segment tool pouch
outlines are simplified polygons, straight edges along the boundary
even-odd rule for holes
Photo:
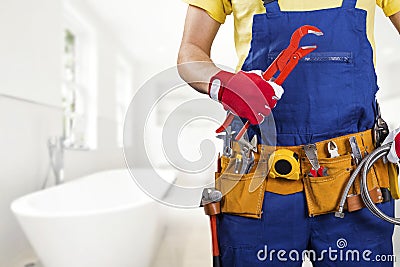
[[[313,216],[337,211],[341,197],[352,173],[357,166],[353,163],[350,153],[351,149],[348,144],[348,136],[332,139],[338,144],[341,156],[334,158],[325,158],[323,153],[319,154],[319,163],[328,169],[328,176],[320,177],[309,177],[307,174],[311,167],[308,163],[302,165],[302,169],[304,188],[310,217]],[[378,160],[373,166],[368,173],[367,178],[368,189],[372,198],[375,203],[379,203],[383,200],[380,188],[389,188],[389,181],[388,176],[390,164],[384,164],[382,160]],[[361,190],[360,188],[361,182],[359,173],[348,194],[345,208],[350,212],[358,210],[365,207],[360,194]],[[362,155],[370,153],[375,149],[373,145],[372,136],[370,131],[349,135],[356,136]],[[321,147],[324,147],[326,142],[323,142]]]
[[[267,161],[260,163],[256,160],[254,166],[249,174],[237,174],[226,171],[229,164],[230,158],[225,157],[221,157],[221,172],[217,172],[215,175],[215,185],[216,189],[222,192],[223,196],[221,203],[221,212],[252,218],[261,218],[266,182],[267,168]]]
[[[319,160],[321,166],[326,167],[328,171],[327,176],[319,177],[311,177],[307,175],[309,171],[306,171],[303,178],[305,194],[309,213],[310,216],[312,216],[334,212],[338,209],[341,196],[348,181],[351,174],[352,166],[350,153],[336,158],[323,158]],[[307,170],[311,169],[311,165],[305,165]]]

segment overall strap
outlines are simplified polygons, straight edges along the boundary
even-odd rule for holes
[[[354,9],[356,7],[357,1],[358,0],[343,0],[342,4],[342,8],[349,9]]]
[[[263,0],[265,9],[268,14],[280,13],[281,12],[280,7],[278,1],[279,0]]]

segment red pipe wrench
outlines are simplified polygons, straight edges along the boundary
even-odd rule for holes
[[[299,47],[300,42],[303,37],[308,34],[313,34],[319,36],[323,35],[323,32],[315,26],[305,25],[300,27],[292,34],[291,38],[290,43],[287,48],[283,50],[271,64],[268,68],[262,75],[264,79],[268,81],[272,79],[275,73],[280,72],[274,81],[276,84],[281,85],[298,63],[300,59],[304,57],[308,54],[315,50],[317,47],[316,45],[310,46],[305,46]],[[223,123],[216,131],[216,133],[220,133],[226,129],[232,122],[235,115],[230,111],[228,111],[228,115]],[[235,139],[237,141],[242,137],[247,130],[250,125],[248,120],[237,135]]]

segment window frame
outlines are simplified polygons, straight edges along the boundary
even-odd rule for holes
[[[75,84],[71,85],[76,87],[81,98],[82,110],[81,118],[83,126],[77,133],[81,134],[82,140],[74,140],[73,133],[68,137],[68,129],[65,129],[66,123],[63,124],[64,130],[63,130],[65,141],[66,148],[74,149],[93,150],[97,148],[97,68],[97,56],[96,31],[84,17],[79,14],[69,4],[63,3],[63,31],[68,30],[75,36],[75,65],[76,77]],[[64,59],[63,62],[63,86],[67,86],[64,74]],[[65,47],[65,40],[63,39],[63,49]],[[64,108],[64,117],[66,111]],[[65,52],[63,51],[63,57]]]

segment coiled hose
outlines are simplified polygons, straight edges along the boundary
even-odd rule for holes
[[[387,215],[382,212],[375,204],[371,198],[369,194],[367,182],[367,175],[373,165],[381,158],[387,155],[391,147],[392,143],[388,143],[381,146],[376,149],[370,154],[364,157],[363,159],[352,174],[346,186],[340,201],[338,213],[337,211],[334,216],[342,218],[344,217],[344,206],[349,192],[352,185],[360,172],[361,172],[361,196],[364,203],[369,210],[376,216],[386,221],[396,225],[400,225],[400,218],[394,218]]]

